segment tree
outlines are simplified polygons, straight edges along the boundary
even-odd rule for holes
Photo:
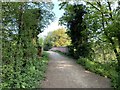
[[[106,2],[104,1],[101,2],[99,1],[94,2],[96,1],[92,2],[87,2],[90,7],[94,8],[90,10],[89,8],[89,11],[94,12],[91,15],[93,14],[94,15],[100,18],[98,19],[99,18],[95,19],[96,18],[92,17],[94,18],[92,22],[88,24],[91,25],[92,25],[93,21],[94,23],[96,19],[98,21],[95,23],[97,23],[101,26],[99,27],[96,25],[95,24],[96,30],[97,30],[101,31],[97,34],[97,38],[98,38],[102,41],[106,42],[112,47],[112,51],[113,50],[115,55],[118,62],[117,72],[118,71],[120,71],[120,43],[119,45],[120,41],[119,42],[120,38],[120,28],[118,26],[120,25],[119,20],[118,22],[120,16],[118,6],[117,10],[113,9],[112,9],[111,5],[114,3],[107,1]],[[114,87],[119,88],[120,88],[119,85]],[[88,15],[89,18],[87,18],[88,20],[89,21],[90,15]],[[118,79],[118,83],[120,83],[119,80],[119,78]],[[120,74],[118,75],[119,76],[120,76]]]
[[[115,3],[103,0],[98,0],[96,1],[85,1],[86,5],[84,6],[78,3],[71,4],[68,2],[64,2],[60,4],[60,9],[64,9],[65,11],[64,15],[60,18],[60,23],[66,26],[67,26],[68,29],[67,34],[71,37],[72,43],[71,49],[72,55],[76,56],[78,59],[80,55],[80,60],[82,60],[81,58],[84,58],[84,60],[90,60],[93,62],[95,62],[103,64],[108,64],[112,63],[113,65],[113,67],[111,68],[115,70],[116,74],[117,72],[119,73],[118,75],[114,75],[112,78],[113,82],[115,82],[114,85],[115,88],[119,88],[120,85],[117,83],[120,83],[120,72],[119,74],[120,69],[120,45],[119,41],[120,37],[120,30],[119,26],[120,24],[119,20],[120,16],[119,10],[119,6],[118,5],[117,9],[112,8],[112,6]],[[116,71],[115,69],[117,65],[117,67]],[[120,2],[119,3],[120,5]],[[115,62],[112,62],[113,61]]]
[[[61,29],[58,29],[48,33],[47,37],[45,39],[45,43],[43,44],[47,47],[50,46],[50,48],[53,47],[66,46],[70,45],[70,41],[71,43],[70,39],[66,33],[66,30],[63,28],[59,28]]]
[[[52,3],[47,3],[41,2],[37,3],[21,2],[15,2],[17,3],[9,2],[3,2],[2,5],[2,48],[2,59],[3,63],[2,68],[2,76],[3,76],[1,85],[0,87],[5,88],[22,88],[35,87],[36,83],[38,79],[35,80],[35,78],[39,76],[37,75],[39,68],[36,66],[34,65],[36,64],[38,59],[37,52],[37,47],[36,49],[37,43],[37,35],[42,32],[43,28],[47,26],[53,18],[53,12],[51,12],[53,5]],[[45,6],[44,8],[42,7]]]
[[[81,4],[73,4],[73,5],[66,2],[64,2],[60,4],[62,10],[63,8],[65,11],[64,15],[60,18],[60,23],[66,25],[68,29],[68,31],[67,32],[71,39],[72,45],[71,52],[75,58],[79,58],[79,56],[85,57],[85,55],[86,57],[89,51],[88,47],[89,47],[87,34],[86,29],[86,24],[83,20],[84,14],[86,13],[85,8],[85,6]]]
[[[41,56],[42,54],[44,45],[42,44],[44,44],[43,39],[42,37],[39,37],[38,42],[38,55]]]

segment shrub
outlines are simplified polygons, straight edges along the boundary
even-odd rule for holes
[[[41,58],[35,58],[37,59],[32,58],[28,60],[30,61],[27,63],[26,67],[21,69],[18,65],[18,67],[15,68],[17,68],[15,72],[14,68],[14,64],[12,65],[13,64],[7,65],[3,65],[2,68],[2,82],[0,86],[2,88],[34,88],[39,87],[41,81],[44,77],[44,74],[47,67],[48,58],[48,54],[45,52],[43,53]],[[19,63],[21,62],[19,58]],[[21,64],[16,64],[19,65]]]

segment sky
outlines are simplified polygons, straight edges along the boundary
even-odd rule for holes
[[[58,25],[59,18],[63,15],[64,11],[65,10],[59,10],[59,3],[61,3],[57,1],[59,0],[52,0],[53,4],[54,4],[54,8],[53,11],[55,14],[55,18],[53,22],[51,22],[51,24],[46,28],[45,29],[43,32],[38,35],[38,37],[42,37],[47,36],[47,34],[48,32],[56,30],[63,27],[63,26]]]
[[[45,30],[37,36],[39,37],[43,37],[47,36],[47,34],[48,32],[56,30],[60,28],[65,28],[62,26],[58,25],[59,18],[63,15],[64,11],[65,10],[59,10],[59,5],[60,1],[58,0],[50,0],[53,2],[54,6],[53,12],[55,13],[55,17],[56,17],[54,21],[52,22],[51,23],[46,29],[45,27]],[[117,1],[114,6],[112,7],[117,7]]]

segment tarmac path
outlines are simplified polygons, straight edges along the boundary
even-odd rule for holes
[[[80,65],[75,62],[76,61],[72,59],[64,56],[52,51],[48,51],[50,60],[48,64],[48,68],[46,72],[46,77],[45,81],[42,82],[42,88],[110,88],[111,86],[110,80],[107,78],[103,77],[99,75],[86,70]]]

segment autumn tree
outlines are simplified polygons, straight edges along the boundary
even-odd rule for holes
[[[48,33],[48,34],[44,41],[45,43],[44,42],[45,47],[51,46],[50,47],[50,48],[53,47],[66,46],[70,45],[71,41],[69,36],[66,34],[66,30],[63,28],[59,28],[61,29],[58,29]]]

